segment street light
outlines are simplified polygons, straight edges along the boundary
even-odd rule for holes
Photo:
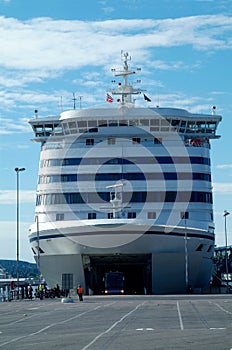
[[[188,294],[189,290],[189,284],[188,267],[188,245],[187,238],[188,240],[187,233],[187,224],[186,219],[188,218],[188,214],[186,211],[184,214],[185,230],[185,277],[186,291]]]
[[[17,215],[16,222],[17,220],[16,238],[16,267],[17,285],[17,299],[19,299],[19,172],[25,171],[25,168],[15,168],[17,181],[16,184],[16,195]]]
[[[40,282],[40,244],[39,229],[39,217],[37,214],[35,217],[36,221],[37,231],[37,264],[39,275],[39,284]]]
[[[223,215],[225,219],[225,254],[226,270],[226,279],[227,289],[227,293],[229,292],[228,277],[228,263],[227,248],[227,226],[226,217],[231,214],[226,210],[224,210],[224,214]]]

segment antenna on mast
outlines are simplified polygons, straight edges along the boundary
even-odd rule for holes
[[[77,100],[75,96],[75,93],[73,93],[73,97],[74,105],[74,111],[76,108],[76,100]]]
[[[79,96],[79,107],[81,110],[82,106],[82,97],[84,96]]]
[[[60,98],[60,104],[59,105],[61,113],[63,110],[63,105],[62,96]]]

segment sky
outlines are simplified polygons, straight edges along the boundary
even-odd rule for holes
[[[61,111],[61,100],[63,110],[73,108],[73,92],[77,97],[82,95],[82,109],[105,104],[105,93],[111,86],[112,75],[111,69],[121,65],[120,50],[128,52],[132,58],[133,67],[141,67],[141,72],[136,78],[141,80],[140,89],[146,89],[146,93],[152,101],[150,106],[171,107],[183,108],[194,113],[211,113],[212,105],[216,106],[216,113],[224,117],[216,132],[222,137],[211,142],[212,172],[216,242],[217,247],[225,245],[224,209],[231,212],[231,216],[227,216],[227,230],[228,244],[232,245],[232,160],[231,156],[232,104],[232,90],[231,86],[232,74],[232,1],[224,0],[91,0],[87,1],[71,0],[0,0],[0,259],[16,259],[16,167],[25,167],[25,171],[19,174],[20,205],[19,248],[19,259],[34,262],[28,239],[28,231],[30,224],[34,222],[34,215],[40,145],[31,141],[33,134],[27,120],[34,117],[34,109],[39,110],[39,116],[58,115]]]

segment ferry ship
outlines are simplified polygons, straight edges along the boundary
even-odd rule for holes
[[[105,274],[111,271],[123,272],[125,293],[149,294],[180,293],[203,288],[209,284],[211,277],[215,237],[214,232],[212,189],[210,157],[210,140],[219,138],[216,132],[221,116],[216,114],[216,106],[207,114],[197,114],[178,108],[150,107],[150,100],[143,90],[136,88],[131,79],[139,70],[133,70],[130,66],[130,59],[128,53],[122,52],[122,69],[113,69],[116,88],[107,91],[105,105],[100,108],[75,108],[65,111],[54,117],[40,117],[37,110],[34,117],[29,121],[34,133],[33,141],[41,143],[41,148],[35,214],[35,221],[30,228],[29,239],[34,256],[41,272],[51,288],[57,284],[74,288],[79,284],[83,285],[86,293],[97,294],[102,292]],[[139,98],[144,98],[149,106],[143,107],[139,106]]]

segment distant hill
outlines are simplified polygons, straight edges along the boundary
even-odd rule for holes
[[[18,264],[19,270],[19,277],[22,278],[34,278],[38,276],[38,271],[37,266],[35,263],[31,263],[23,261],[19,261],[19,266]],[[16,261],[14,260],[1,260],[0,258],[0,269],[1,269],[10,277],[15,278],[17,277],[16,272]]]

